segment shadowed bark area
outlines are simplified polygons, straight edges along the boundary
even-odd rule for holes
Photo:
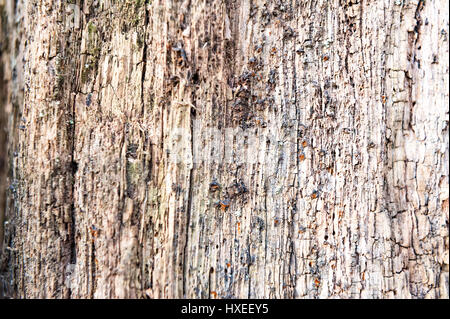
[[[4,220],[0,283],[4,296],[29,298],[449,298],[448,269],[449,251],[448,1],[370,1],[366,0],[214,1],[92,1],[20,0],[2,2],[0,121],[8,135],[0,134],[0,161],[10,166],[0,168],[1,203]]]

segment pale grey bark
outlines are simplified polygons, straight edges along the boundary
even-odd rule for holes
[[[7,192],[1,283],[11,297],[92,298],[448,298],[449,231],[448,50],[448,1],[263,1],[76,1],[72,4],[57,0],[2,1],[2,57],[5,88],[0,92],[7,135],[8,184],[15,189]],[[181,131],[179,139],[172,133]]]

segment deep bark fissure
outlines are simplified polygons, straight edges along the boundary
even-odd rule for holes
[[[0,145],[0,157],[10,165],[4,218],[0,289],[18,297],[141,297],[144,293],[151,298],[183,297],[254,298],[425,298],[448,298],[448,136],[448,112],[443,104],[448,103],[448,5],[443,1],[352,1],[218,2],[166,1],[76,2],[81,12],[81,27],[64,32],[64,6],[56,2],[18,0],[9,8],[14,26],[5,39],[10,47],[1,49],[0,56],[11,61],[1,65],[0,123],[8,126],[7,146]],[[188,136],[178,154],[189,159],[199,155],[195,144],[211,142],[202,133],[209,128],[218,128],[217,159],[208,153],[204,162],[173,164],[170,157],[172,131],[181,127]],[[249,193],[243,197],[232,194],[233,183],[245,182]],[[59,269],[77,266],[68,288]],[[249,163],[241,151],[247,151],[254,146],[256,163]],[[213,177],[222,185],[214,194],[208,190]],[[229,128],[240,129],[245,136],[226,136]],[[230,205],[222,210],[216,203],[230,196]],[[263,138],[251,145],[248,135],[253,133]]]
[[[183,297],[186,298],[186,277],[187,277],[186,273],[189,269],[185,267],[188,263],[187,260],[188,256],[187,251],[188,247],[190,227],[190,223],[192,207],[192,201],[194,184],[194,180],[193,176],[194,172],[195,164],[193,163],[189,171],[189,180],[188,197],[188,201],[186,215],[185,235],[185,239],[183,250],[183,263],[182,267],[183,277],[183,284],[182,282],[183,290]],[[191,153],[194,157],[194,142],[193,125],[192,120],[190,125],[191,131]]]
[[[144,84],[146,75],[147,67],[147,53],[148,45],[147,32],[149,21],[149,9],[147,8],[148,2],[148,0],[145,0],[144,5],[145,14],[144,19],[144,32],[143,34],[144,40],[142,52],[142,59],[143,67],[142,65],[141,86],[141,105],[142,103],[141,110],[141,116],[145,115],[144,114],[145,107],[144,94]]]

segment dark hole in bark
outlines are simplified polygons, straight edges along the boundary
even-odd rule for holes
[[[194,84],[199,84],[200,78],[198,72],[195,72],[192,77],[192,80]]]
[[[76,161],[72,161],[70,166],[73,174],[75,174],[77,172],[78,168],[78,163]]]

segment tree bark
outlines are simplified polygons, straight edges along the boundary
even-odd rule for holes
[[[0,124],[6,133],[0,132],[0,175],[3,243],[0,273],[0,294],[15,298],[449,298],[449,94],[448,59],[449,5],[447,1],[399,0],[182,1],[168,0],[75,0],[1,0]]]

